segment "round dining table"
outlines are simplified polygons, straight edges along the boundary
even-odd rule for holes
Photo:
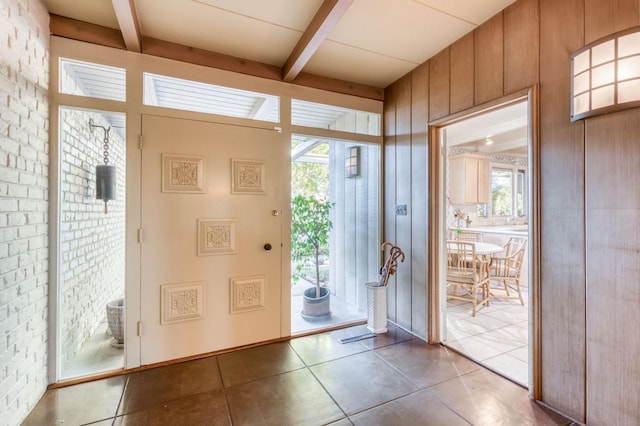
[[[477,255],[486,256],[499,253],[505,249],[503,247],[492,243],[484,242],[476,242],[464,241],[464,243],[470,243],[474,244],[476,253]],[[455,243],[452,244],[452,248],[456,248]]]

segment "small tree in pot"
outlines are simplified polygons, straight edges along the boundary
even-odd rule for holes
[[[331,205],[329,201],[321,200],[311,196],[298,195],[291,200],[291,247],[292,257],[296,263],[296,273],[293,277],[294,281],[302,278],[315,284],[315,288],[308,289],[304,292],[302,316],[308,319],[324,318],[331,315],[329,303],[329,289],[321,286],[320,267],[322,255],[327,252],[329,235],[332,225],[329,216]],[[314,272],[313,277],[306,276],[304,271],[313,268]]]

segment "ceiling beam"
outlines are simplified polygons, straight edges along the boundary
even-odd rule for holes
[[[289,82],[295,79],[317,50],[353,2],[353,0],[324,0],[317,12],[290,55],[284,64],[282,77],[284,81]]]
[[[138,52],[141,52],[142,48],[142,39],[136,12],[134,2],[134,0],[112,0],[112,3],[116,16],[127,50]]]
[[[121,32],[116,29],[114,29],[69,18],[53,14],[50,14],[50,21],[49,25],[51,34],[67,38],[119,49],[126,49],[124,41]]]
[[[280,67],[227,55],[143,36],[142,49],[141,53],[165,58],[254,76],[273,80],[282,81],[282,71]],[[50,31],[52,35],[96,44],[104,46],[126,50],[122,34],[118,30],[101,26],[56,15],[50,13]],[[384,89],[366,85],[304,73],[300,73],[291,84],[303,86],[375,100],[384,100]]]

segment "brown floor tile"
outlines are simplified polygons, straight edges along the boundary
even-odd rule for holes
[[[569,421],[554,413],[543,409],[528,398],[527,390],[487,370],[480,369],[428,388],[436,398],[474,425],[568,425]]]
[[[374,349],[414,339],[416,338],[411,334],[391,323],[387,324],[388,331],[385,333],[376,334],[375,337],[364,339],[360,341],[367,349]],[[364,335],[371,332],[364,323],[363,325],[352,327],[347,330],[354,336]]]
[[[454,412],[438,401],[431,396],[428,390],[424,390],[376,407],[350,417],[350,419],[355,426],[399,425],[406,426],[428,426],[432,425],[437,426],[445,425],[449,426],[468,425],[468,423]]]
[[[375,350],[376,354],[380,356],[421,387],[427,387],[439,383],[480,368],[477,364],[439,345],[430,345],[418,339],[409,341]]]
[[[353,424],[349,419],[345,418],[329,424],[326,426],[353,426]]]
[[[159,426],[189,425],[218,426],[231,425],[230,419],[223,390],[212,391],[158,405],[116,418],[113,426],[146,426],[150,425]]]
[[[371,352],[366,352],[311,367],[311,370],[333,398],[347,414],[352,414],[416,391],[418,387],[384,361]]]
[[[224,385],[227,387],[283,373],[304,367],[306,366],[289,345],[287,341],[283,343],[278,343],[247,349],[218,356],[218,361]]]
[[[166,402],[171,401],[198,394],[222,389],[222,381],[220,376],[216,356],[147,370],[131,374],[125,390],[121,406],[118,411],[120,415],[151,407]]]
[[[126,376],[119,376],[106,379],[89,382],[47,391],[31,413],[22,424],[26,426],[35,425],[39,426],[64,424],[69,425],[79,425],[98,421],[114,417],[126,384]]]
[[[294,339],[289,342],[291,346],[307,365],[312,365],[336,359],[357,353],[366,351],[368,349],[359,341],[343,344],[338,341],[341,339],[353,336],[348,328],[330,332],[307,336]]]
[[[232,419],[234,425],[303,425],[307,426],[318,425],[324,425],[345,418],[344,414],[309,371],[306,368],[225,389]]]

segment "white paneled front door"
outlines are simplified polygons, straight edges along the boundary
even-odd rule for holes
[[[141,364],[145,365],[276,338],[280,337],[282,279],[281,272],[282,190],[283,172],[286,168],[288,141],[282,141],[282,134],[269,130],[174,118],[144,115],[142,119],[143,140],[142,159],[141,326]]]

